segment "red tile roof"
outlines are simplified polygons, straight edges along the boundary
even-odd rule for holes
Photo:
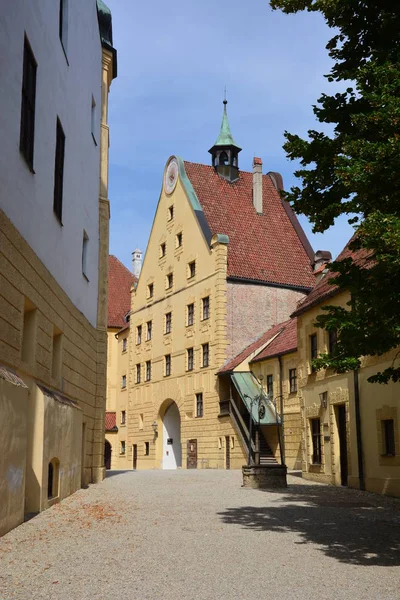
[[[192,184],[203,210],[212,234],[225,234],[229,236],[228,253],[228,277],[255,280],[302,288],[313,288],[315,281],[312,266],[313,255],[311,247],[296,217],[288,204],[282,200],[269,175],[262,175],[264,214],[257,214],[253,204],[253,173],[240,171],[238,180],[232,184],[218,175],[213,167],[194,163],[184,162],[186,173]]]
[[[108,431],[112,431],[117,428],[116,423],[116,412],[106,412],[105,419],[105,430]]]
[[[252,354],[260,348],[266,344],[281,332],[290,321],[287,321],[276,325],[271,328],[252,343],[248,346],[241,352],[235,357],[228,362],[219,372],[221,374],[229,372],[233,370]],[[270,344],[274,344],[273,340]]]
[[[280,332],[271,343],[253,358],[251,362],[255,362],[276,356],[293,352],[297,350],[297,319],[293,318],[286,322]]]
[[[291,316],[293,317],[298,316],[308,310],[340,292],[340,290],[337,285],[331,283],[335,276],[334,272],[328,271],[317,283],[309,295],[300,301],[296,309]],[[354,239],[354,235],[336,259],[338,261],[351,257],[355,264],[368,268],[372,263],[371,257],[372,251],[363,249],[355,250],[357,251],[350,250],[349,245]]]
[[[114,255],[109,255],[109,262],[108,285],[108,327],[119,328],[124,327],[126,322],[124,318],[131,308],[131,302],[130,291],[131,285],[138,280]]]

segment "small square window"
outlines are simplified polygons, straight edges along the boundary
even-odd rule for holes
[[[194,348],[188,348],[187,351],[187,369],[188,371],[192,371],[194,368]]]
[[[151,379],[151,361],[149,360],[150,361],[146,361],[146,382],[150,381]]]
[[[206,344],[202,344],[202,367],[208,367],[209,365],[209,345],[207,342]]]
[[[137,326],[137,345],[141,344],[142,340],[142,325],[138,325],[140,326]]]
[[[273,375],[267,375],[266,381],[267,391],[268,396],[271,398],[273,397]]]
[[[136,382],[138,385],[141,381],[141,366],[139,362],[137,365],[136,363]]]
[[[192,303],[187,306],[187,325],[190,326],[194,324],[194,303]]]
[[[210,297],[209,299],[209,296],[202,299],[202,319],[205,320],[209,319]]]
[[[122,411],[121,412],[121,425],[126,425],[126,411],[124,410]]]
[[[126,443],[125,441],[121,441],[120,444],[120,452],[121,454],[125,454],[126,450]]]
[[[192,278],[195,276],[196,272],[196,263],[197,262],[193,261],[188,264],[188,278]]]
[[[160,245],[160,258],[162,258],[166,256],[166,244],[165,242]]]
[[[150,452],[150,446],[149,442],[145,442],[145,456],[149,456]]]
[[[123,338],[122,343],[122,352],[126,352],[127,350],[127,338]]]
[[[126,375],[124,375],[123,374],[122,379],[121,385],[122,389],[125,389],[126,387]]]
[[[171,333],[172,323],[172,313],[170,312],[165,314],[165,334],[167,334]]]
[[[196,417],[203,417],[203,394],[201,393],[196,393]]]
[[[148,321],[147,324],[147,334],[146,341],[150,341],[152,338],[152,321]]]
[[[168,273],[170,274],[167,274],[166,288],[168,289],[172,289],[173,283],[173,273]]]
[[[167,355],[165,355],[165,376],[170,376],[171,374],[171,355],[169,354]]]
[[[179,232],[176,236],[176,247],[178,248],[182,246],[182,232]]]
[[[174,207],[172,204],[168,209],[168,221],[169,221],[173,220],[174,216]]]
[[[152,298],[154,295],[154,284],[152,283],[148,285],[148,298]]]
[[[290,389],[290,393],[294,393],[297,392],[297,369],[295,368],[293,369],[289,369],[289,377]]]

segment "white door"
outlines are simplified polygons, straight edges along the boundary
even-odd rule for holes
[[[163,421],[163,454],[162,469],[175,469],[181,466],[182,462],[182,455],[180,433],[180,416],[178,408],[176,404],[172,403],[165,413]]]

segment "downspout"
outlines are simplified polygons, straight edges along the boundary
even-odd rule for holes
[[[354,378],[354,387],[355,409],[356,430],[357,446],[358,465],[359,479],[360,490],[364,491],[365,489],[364,467],[362,437],[361,426],[360,403],[359,387],[358,370],[353,370]]]
[[[285,451],[284,428],[284,414],[283,407],[284,409],[283,392],[283,374],[282,357],[278,355],[279,367],[279,384],[280,402],[281,422],[281,426],[280,431],[278,431],[279,438],[280,442],[281,456],[281,461],[282,465],[285,465]]]

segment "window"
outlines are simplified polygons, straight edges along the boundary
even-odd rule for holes
[[[140,414],[139,415],[139,430],[143,430],[144,426],[144,414],[142,413]]]
[[[310,336],[310,359],[312,360],[316,358],[317,358],[318,353],[317,344],[317,334],[313,334],[311,335]],[[314,373],[315,369],[312,365],[312,373],[313,371]]]
[[[176,236],[176,247],[178,248],[182,246],[182,232],[179,232]]]
[[[121,412],[121,425],[126,425],[126,411],[124,410],[122,411]]]
[[[125,441],[121,441],[120,444],[120,454],[124,455],[126,451],[126,443]]]
[[[382,432],[383,446],[384,444],[383,450],[383,454],[389,456],[396,456],[395,445],[395,440],[394,419],[388,419],[386,420],[382,420]]]
[[[36,339],[36,332],[37,312],[36,308],[31,301],[26,298],[24,306],[23,331],[22,334],[22,359],[23,361],[32,365],[35,361]]]
[[[209,345],[207,342],[206,344],[202,344],[202,367],[208,367],[209,365]]]
[[[123,338],[122,343],[122,352],[126,352],[127,350],[127,338]]]
[[[160,258],[161,258],[165,257],[166,253],[166,244],[165,242],[160,245]]]
[[[23,70],[22,87],[21,115],[20,126],[20,151],[24,157],[30,168],[33,172],[34,140],[35,116],[36,79],[37,64],[28,41],[25,36],[24,45]]]
[[[89,238],[85,230],[83,230],[83,234],[82,253],[82,273],[87,280],[89,281],[87,273],[88,272],[87,267],[87,258],[88,246]]]
[[[60,464],[58,458],[53,458],[48,465],[48,500],[58,497],[59,493],[59,466]]]
[[[136,363],[136,382],[138,385],[141,381],[141,366],[139,362],[137,365]]]
[[[188,326],[193,325],[194,321],[194,303],[187,305],[187,324]]]
[[[168,209],[168,221],[169,221],[173,220],[174,214],[174,207],[172,204]]]
[[[138,325],[136,329],[137,333],[137,345],[141,344],[142,340],[142,325]]]
[[[312,445],[313,450],[312,459],[313,464],[321,464],[321,442],[320,423],[320,419],[311,419],[310,421],[311,425]]]
[[[195,276],[196,272],[196,263],[197,262],[193,261],[188,264],[188,278],[192,278]]]
[[[146,325],[147,325],[147,334],[146,341],[150,341],[152,338],[152,321],[148,321]]]
[[[170,312],[165,314],[165,334],[171,333],[172,321],[172,313]]]
[[[171,289],[173,285],[173,275],[174,274],[170,273],[168,274],[167,275],[167,286],[166,284],[167,289]]]
[[[148,285],[148,298],[152,298],[154,295],[154,284],[152,283]]]
[[[145,456],[149,456],[150,453],[149,448],[150,450],[150,446],[149,442],[145,442]]]
[[[61,376],[62,356],[62,333],[57,329],[59,328],[54,327],[53,330],[52,358],[52,378],[57,379]]]
[[[204,320],[209,319],[209,312],[210,300],[209,296],[202,299],[202,319]]]
[[[289,369],[289,375],[290,389],[290,393],[294,393],[297,392],[297,369],[295,368],[293,369]]]
[[[203,417],[203,394],[201,393],[196,393],[196,417]]]
[[[122,375],[122,380],[121,385],[122,389],[125,389],[126,387],[126,375]]]
[[[333,330],[329,330],[328,335],[328,348],[329,354],[334,355],[336,351],[337,341],[337,331],[338,330],[334,329]]]
[[[63,47],[65,53],[67,49],[67,37],[68,15],[68,0],[60,0],[59,17],[59,37]]]
[[[151,379],[151,361],[149,360],[150,361],[146,361],[146,381],[150,381]]]
[[[56,147],[55,160],[54,183],[54,191],[53,210],[61,224],[62,222],[62,213],[63,191],[64,158],[65,150],[65,135],[59,119],[57,117],[56,134]]]
[[[192,371],[194,368],[194,348],[188,348],[187,351],[187,369],[188,371]]]
[[[165,355],[165,376],[170,376],[171,374],[171,355],[169,354],[167,355]]]
[[[273,396],[273,375],[267,375],[266,379],[267,393],[270,398],[274,397]]]

